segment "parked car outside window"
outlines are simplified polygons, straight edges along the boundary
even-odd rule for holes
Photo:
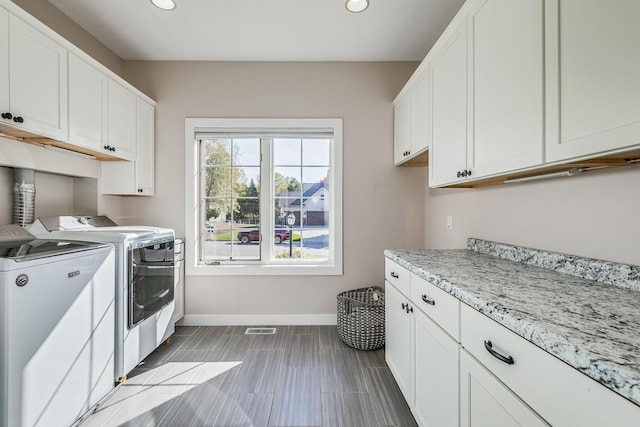
[[[260,241],[260,233],[259,228],[254,228],[246,230],[239,231],[237,236],[239,241],[245,244],[256,241]],[[274,242],[277,244],[289,239],[289,230],[285,228],[280,226],[276,226],[274,233]]]

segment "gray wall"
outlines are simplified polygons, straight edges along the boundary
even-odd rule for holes
[[[618,170],[591,172],[576,176],[474,189],[439,189],[425,190],[425,218],[426,248],[464,248],[468,237],[475,237],[507,243],[613,261],[640,265],[640,166],[631,166]],[[453,230],[446,229],[446,215],[453,216]]]

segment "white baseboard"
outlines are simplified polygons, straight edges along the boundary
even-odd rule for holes
[[[310,315],[288,314],[268,315],[264,314],[250,315],[232,315],[200,314],[195,314],[191,315],[186,315],[176,324],[179,326],[252,326],[259,325],[263,326],[282,325],[337,325],[337,318],[336,314],[320,314]]]

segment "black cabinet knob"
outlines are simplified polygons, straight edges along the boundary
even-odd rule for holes
[[[463,172],[462,170],[461,177],[465,177],[467,176],[467,172],[465,169]]]
[[[471,170],[467,170],[467,176],[471,176],[472,173]]]
[[[457,173],[457,177],[459,178],[462,177],[462,174],[459,170]]]
[[[12,114],[8,112],[4,112],[6,113],[2,113],[1,116],[3,119],[7,119],[9,120],[13,118]]]
[[[24,120],[21,116],[17,116],[13,118],[13,121],[17,123],[23,123],[24,121]]]
[[[143,193],[143,189],[141,188],[140,187],[137,191],[140,193]]]

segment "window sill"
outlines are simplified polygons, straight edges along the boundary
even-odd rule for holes
[[[303,276],[324,275],[322,276],[337,275],[343,275],[342,267],[334,265],[249,265],[245,264],[233,265],[226,264],[224,265],[187,265],[186,270],[186,276],[290,276],[292,275]]]

